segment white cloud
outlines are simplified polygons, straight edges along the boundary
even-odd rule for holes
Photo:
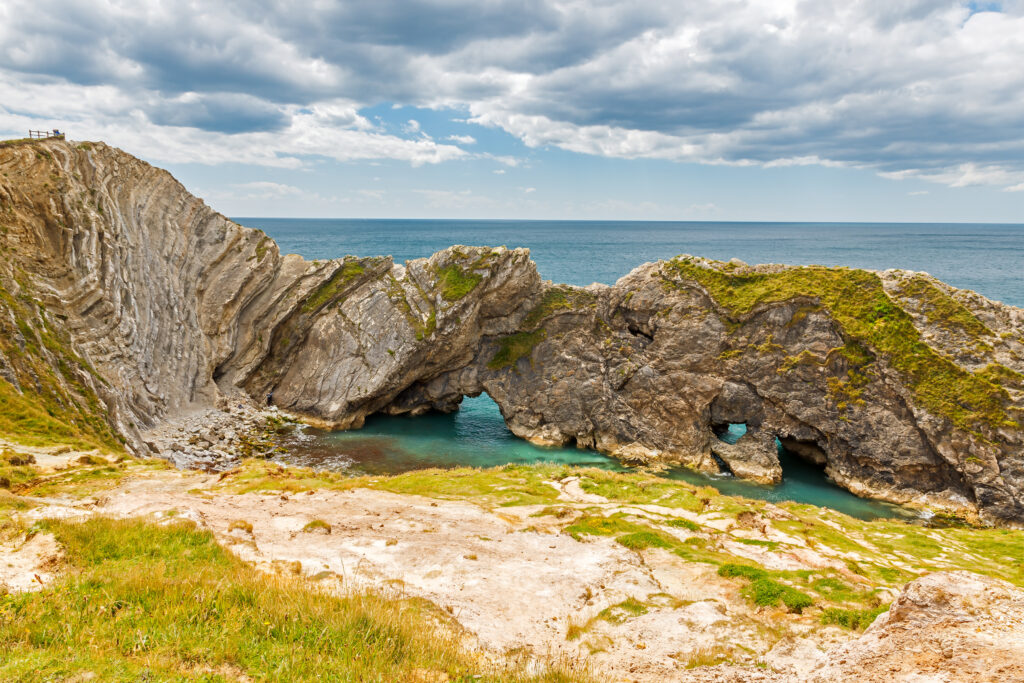
[[[103,137],[157,162],[241,163],[294,168],[319,155],[341,161],[395,159],[417,165],[459,159],[491,158],[510,167],[522,162],[512,155],[469,154],[458,146],[478,144],[471,135],[450,135],[440,143],[427,137],[418,120],[391,121],[406,137],[389,134],[382,119],[371,123],[360,112],[379,103],[466,112],[466,121],[502,129],[531,147],[552,147],[590,155],[719,164],[777,166],[815,165],[871,168],[891,178],[912,177],[959,187],[978,184],[1013,189],[1024,183],[1024,68],[1024,1],[1006,0],[997,11],[974,12],[961,0],[818,0],[730,0],[682,5],[653,0],[618,3],[595,0],[464,0],[313,4],[298,13],[286,2],[207,4],[202,12],[184,11],[166,2],[96,3],[85,0],[8,0],[0,10],[0,128],[14,131],[51,121],[81,137]]]

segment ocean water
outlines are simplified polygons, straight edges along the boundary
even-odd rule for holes
[[[751,263],[842,265],[875,269],[898,268],[925,271],[957,287],[973,290],[1009,304],[1024,306],[1024,225],[598,222],[550,221],[339,220],[238,218],[240,224],[264,229],[286,253],[298,253],[309,259],[391,254],[397,262],[427,256],[452,244],[528,246],[543,278],[572,284],[611,283],[642,263],[686,253],[725,260],[735,257]],[[550,462],[627,470],[615,460],[589,450],[536,447],[510,434],[495,403],[485,395],[464,400],[459,412],[415,417],[370,416],[362,430],[337,433],[305,428],[292,440],[289,462],[313,467],[373,474],[395,473],[424,467],[491,466],[509,463]],[[781,450],[784,481],[775,487],[761,486],[726,476],[709,476],[679,467],[662,476],[715,487],[724,493],[776,501],[789,500],[826,506],[863,519],[908,515],[906,511],[887,504],[861,499],[831,484],[822,471]]]
[[[987,224],[702,223],[695,222],[371,220],[237,218],[242,225],[263,229],[280,244],[283,253],[297,253],[311,259],[335,258],[349,254],[363,256],[392,255],[396,262],[427,256],[450,245],[528,247],[542,277],[567,284],[586,285],[595,282],[612,284],[639,264],[685,253],[723,260],[735,257],[750,263],[814,264],[878,269],[898,268],[925,271],[956,287],[975,290],[992,299],[1024,307],[1024,224],[1007,225]]]

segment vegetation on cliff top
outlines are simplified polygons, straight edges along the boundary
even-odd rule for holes
[[[962,430],[991,438],[992,430],[1006,427],[1019,428],[1018,423],[1010,418],[1005,407],[1008,397],[1005,389],[992,381],[991,375],[969,372],[941,355],[925,343],[914,326],[911,316],[888,297],[878,276],[865,270],[814,266],[790,268],[777,272],[747,271],[706,265],[691,258],[679,257],[665,264],[666,274],[698,283],[732,316],[743,316],[761,304],[781,302],[798,297],[815,297],[825,306],[847,335],[859,343],[887,356],[891,365],[905,377],[918,402],[934,414],[945,417]],[[968,325],[959,315],[957,324]]]
[[[448,301],[457,301],[473,291],[482,279],[482,275],[461,267],[457,264],[450,264],[438,269],[438,284],[443,298]]]

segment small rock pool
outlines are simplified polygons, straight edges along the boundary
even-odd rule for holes
[[[449,414],[434,413],[416,417],[379,415],[369,417],[363,429],[348,431],[326,431],[305,427],[285,439],[289,454],[274,459],[287,464],[359,474],[394,474],[422,468],[487,467],[546,462],[623,471],[631,469],[614,459],[591,450],[572,448],[542,448],[516,437],[507,429],[496,403],[485,394],[475,398],[464,398],[459,411]],[[917,513],[889,504],[860,498],[833,484],[821,470],[780,448],[780,460],[784,471],[783,481],[775,486],[764,486],[741,480],[729,475],[707,475],[684,468],[676,468],[663,472],[660,476],[699,485],[709,485],[726,494],[777,502],[792,501],[831,508],[860,519],[916,517]],[[734,425],[721,438],[732,441],[742,435],[743,425]]]

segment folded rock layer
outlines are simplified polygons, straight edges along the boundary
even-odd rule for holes
[[[923,273],[714,262],[689,256],[641,265],[612,286],[575,287],[542,281],[527,250],[455,246],[400,266],[386,256],[313,261],[281,254],[272,239],[214,212],[163,171],[105,144],[49,141],[0,145],[0,327],[0,386],[6,409],[0,430],[26,440],[75,440],[143,452],[140,431],[184,410],[210,406],[241,391],[328,427],[358,428],[368,414],[456,410],[463,396],[491,395],[513,433],[539,444],[587,446],[629,461],[680,464],[771,483],[782,477],[776,443],[823,468],[839,485],[863,496],[974,512],[993,522],[1024,524],[1024,311],[946,285]],[[748,431],[733,445],[716,434],[741,422]]]

